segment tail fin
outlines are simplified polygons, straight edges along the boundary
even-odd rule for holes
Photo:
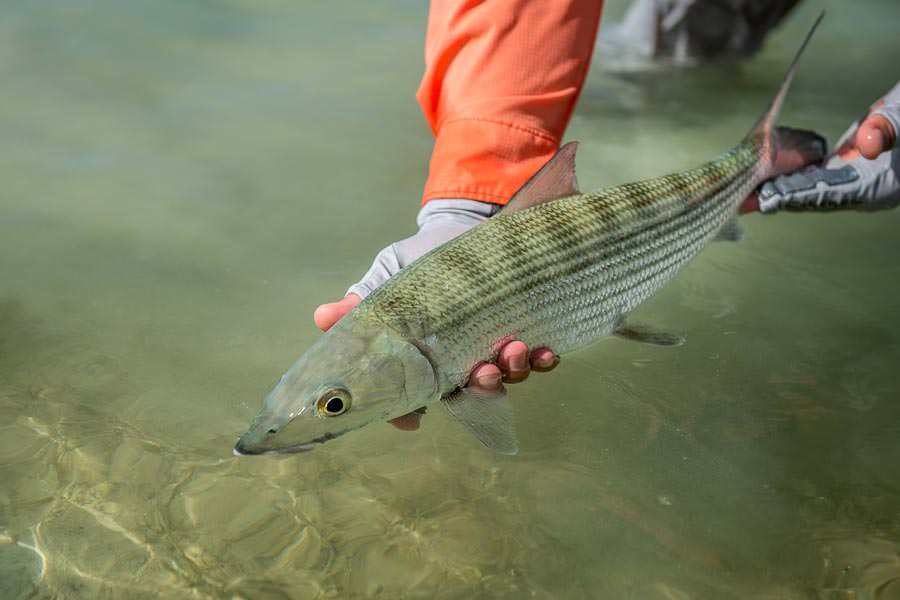
[[[794,77],[798,63],[812,36],[825,14],[823,10],[819,15],[809,31],[790,65],[778,90],[766,111],[744,139],[744,143],[753,145],[759,148],[761,162],[768,170],[773,168],[778,150],[778,142],[775,127],[775,123],[785,97]]]

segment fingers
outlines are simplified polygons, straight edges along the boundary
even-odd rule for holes
[[[531,371],[544,372],[550,371],[558,365],[559,358],[550,348],[540,347],[529,353],[527,345],[520,341],[515,340],[506,344],[501,350],[498,357],[498,364],[504,381],[508,383],[515,383],[526,380]]]
[[[539,372],[546,372],[555,368],[559,362],[559,357],[551,350],[545,347],[541,347],[534,350],[531,355],[531,364],[532,370]]]
[[[832,210],[839,207],[851,206],[865,201],[862,176],[852,163],[843,163],[838,160],[823,167],[811,167],[788,175],[784,175],[765,182],[759,190],[760,211],[766,213],[784,209],[799,210]]]
[[[779,147],[771,173],[771,178],[794,172],[807,166],[820,163],[825,158],[826,144],[825,139],[813,132],[809,131],[782,127],[777,129]],[[738,214],[744,214],[761,210],[760,198],[757,192],[753,190],[739,207]]]
[[[779,153],[775,172],[779,177],[771,179],[767,183],[772,181],[784,177],[780,174],[796,171],[810,164],[812,156],[808,153],[798,152],[791,149],[787,149]],[[761,205],[759,193],[754,190],[748,196],[739,208],[737,213],[744,214],[760,211],[764,211],[765,207]]]
[[[509,383],[515,383],[526,380],[530,372],[530,365],[527,345],[520,341],[516,340],[508,343],[501,348],[498,357],[498,364],[504,376],[503,380]]]
[[[560,358],[548,348],[539,348],[533,351],[529,357],[528,347],[521,341],[511,341],[501,349],[498,361],[501,366],[489,363],[482,363],[473,369],[468,382],[469,386],[481,388],[484,392],[500,392],[503,388],[503,382],[514,383],[522,381],[527,378],[531,370],[543,372],[551,370],[557,366]],[[401,430],[408,431],[418,430],[420,426],[421,413],[413,412],[389,421],[393,426]]]
[[[332,327],[337,321],[361,302],[361,298],[355,294],[351,293],[339,301],[320,305],[315,311],[313,317],[315,323],[321,330],[326,331]]]
[[[502,374],[500,368],[496,365],[489,363],[482,363],[475,367],[470,375],[469,384],[487,391],[498,391],[502,389]]]
[[[502,347],[498,356],[497,364],[483,363],[477,366],[470,375],[469,385],[477,386],[486,391],[500,391],[503,383],[517,383],[525,380],[531,371],[544,372],[549,371],[556,367],[559,362],[559,358],[551,349],[543,347],[537,348],[529,354],[528,346],[521,341],[513,340]]]
[[[888,119],[878,113],[866,118],[860,126],[856,135],[856,146],[865,158],[873,160],[883,152],[890,150],[894,145],[897,139],[897,133]]]

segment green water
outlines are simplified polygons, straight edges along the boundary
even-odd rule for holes
[[[0,12],[0,598],[377,598],[900,599],[900,320],[895,307],[900,288],[900,213],[746,217],[747,241],[710,247],[635,317],[688,337],[684,347],[664,350],[611,339],[565,358],[558,370],[511,389],[523,451],[515,458],[485,450],[436,406],[416,434],[375,425],[303,456],[235,459],[230,448],[272,384],[318,333],[310,318],[316,304],[339,297],[380,247],[411,232],[432,141],[412,97],[421,71],[425,8],[413,2],[6,2]],[[583,141],[579,162],[582,187],[594,188],[693,166],[725,150],[749,127],[772,93],[803,33],[823,3],[830,12],[804,61],[782,121],[836,135],[898,77],[900,6],[893,0],[853,2],[807,2],[757,57],[745,64],[620,78],[594,70],[567,137]],[[622,2],[610,4],[606,17],[622,14]]]

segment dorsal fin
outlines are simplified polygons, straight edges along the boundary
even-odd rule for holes
[[[578,142],[570,142],[561,147],[553,157],[523,185],[502,210],[499,214],[506,214],[528,208],[544,202],[568,196],[580,194],[575,173],[575,158]]]

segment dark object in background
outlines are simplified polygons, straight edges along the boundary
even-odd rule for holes
[[[601,31],[598,40],[598,53],[601,63],[611,62],[613,67],[623,67],[627,70],[645,68],[658,61],[679,66],[687,66],[726,56],[750,56],[760,49],[767,34],[798,4],[799,0],[634,0],[623,21]]]

